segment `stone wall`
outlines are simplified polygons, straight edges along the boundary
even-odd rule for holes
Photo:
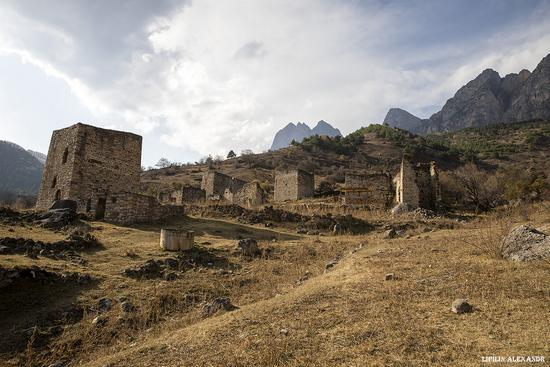
[[[232,195],[231,202],[242,207],[251,209],[260,206],[265,203],[265,196],[263,191],[257,181],[252,181],[254,182],[247,183],[238,191]]]
[[[400,171],[394,180],[395,186],[395,201],[398,203],[404,203],[414,208],[419,207],[434,210],[438,208],[440,200],[440,188],[437,168],[435,162],[425,163],[419,163],[415,165],[403,159]]]
[[[195,203],[199,202],[204,201],[206,197],[205,192],[203,189],[196,187],[188,186],[183,187],[183,188],[169,192],[159,192],[158,197],[159,202],[163,204],[182,205],[186,203]]]
[[[166,205],[160,204],[157,199],[151,196],[128,192],[122,192],[106,202],[105,217],[106,221],[125,224],[156,221],[167,218],[180,216],[184,215],[184,206]]]
[[[297,169],[293,170],[276,172],[275,176],[274,195],[274,201],[276,202],[291,201],[313,196],[314,192],[314,175],[302,170]]]
[[[141,136],[126,132],[103,129],[79,123],[64,129],[53,131],[36,207],[41,210],[47,209],[56,198],[63,199],[71,199],[77,202],[79,211],[86,212],[99,219],[104,215],[106,203],[122,191],[138,191],[141,165],[141,148],[142,140]]]
[[[229,189],[233,194],[242,188],[246,182],[215,171],[207,170],[209,171],[204,172],[201,183],[201,187],[205,192],[207,198],[214,196],[219,196],[221,199],[224,195],[226,189]]]
[[[391,177],[388,173],[382,173],[372,172],[370,173],[346,173],[345,177],[344,198],[344,204],[351,205],[363,205],[367,206],[371,209],[386,209],[392,204],[394,194]]]

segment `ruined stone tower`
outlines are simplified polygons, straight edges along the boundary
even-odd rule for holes
[[[298,169],[276,172],[275,176],[274,193],[274,201],[277,202],[290,201],[297,200],[308,197],[313,197],[314,193],[314,174]]]
[[[42,210],[48,209],[55,199],[71,199],[77,202],[79,211],[90,213],[95,219],[102,219],[105,215],[106,203],[115,204],[117,200],[116,193],[127,192],[137,192],[140,178],[142,137],[131,133],[104,129],[80,123],[53,132],[39,192],[36,208]]]
[[[414,208],[420,207],[432,210],[436,210],[440,200],[440,190],[438,172],[435,162],[412,164],[408,160],[402,159],[400,171],[394,181],[396,190],[395,195],[396,202],[406,204]]]

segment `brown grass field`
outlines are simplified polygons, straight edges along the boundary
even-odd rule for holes
[[[169,224],[196,231],[196,248],[188,256],[196,261],[187,271],[177,271],[177,280],[136,280],[122,275],[123,269],[141,264],[150,259],[163,259],[174,255],[161,250],[158,245],[160,225],[122,227],[100,222],[89,222],[92,232],[105,246],[101,250],[83,253],[86,264],[43,258],[33,259],[20,255],[0,255],[0,267],[36,265],[55,272],[69,271],[92,275],[98,280],[88,285],[62,284],[45,285],[16,283],[0,289],[0,366],[46,366],[59,360],[69,366],[479,366],[482,356],[541,355],[550,361],[550,264],[546,262],[515,263],[503,260],[496,255],[499,237],[513,226],[528,223],[550,233],[550,203],[543,203],[512,211],[503,211],[465,221],[447,219],[415,220],[377,216],[377,221],[389,225],[409,224],[404,236],[394,239],[383,239],[383,225],[366,235],[319,236],[297,235],[280,228],[271,229],[206,218],[185,218]],[[0,224],[0,237],[21,237],[51,241],[65,238],[67,234],[30,226]],[[273,250],[268,257],[248,259],[235,252],[238,237],[256,238],[261,248]],[[201,313],[203,303],[220,296],[229,297],[237,309],[205,317]],[[93,308],[102,296],[114,300],[113,308],[103,314],[105,321],[102,325],[91,323],[98,313]],[[473,313],[458,315],[449,310],[455,298],[467,298],[474,307]],[[81,317],[71,322],[61,322],[60,312],[76,305],[82,310]],[[116,299],[125,295],[137,309],[125,315]],[[325,273],[325,264],[332,259],[340,259],[332,269]],[[385,273],[394,273],[397,280],[385,281]],[[55,335],[47,336],[52,327],[57,327]]]

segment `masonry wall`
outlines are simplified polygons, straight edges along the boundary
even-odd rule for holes
[[[385,209],[389,207],[393,201],[394,193],[392,185],[391,176],[386,173],[346,173],[345,177],[344,204],[365,205],[372,209]]]
[[[405,203],[412,207],[420,207],[433,210],[437,209],[440,199],[440,188],[437,168],[434,162],[428,163],[420,163],[413,166],[410,162],[403,160],[401,165],[401,169],[395,181],[396,191],[396,203]]]
[[[107,221],[126,224],[155,221],[184,215],[184,209],[182,206],[168,205],[161,205],[155,197],[128,192],[118,193],[115,201],[109,200],[107,203],[105,213],[105,220]]]
[[[290,170],[288,171],[284,171],[276,172],[275,176],[274,195],[274,201],[277,202],[297,200],[308,197],[312,197],[314,193],[314,175],[302,170]]]
[[[260,206],[265,203],[265,198],[264,193],[257,181],[253,181],[244,185],[243,187],[232,196],[232,203],[249,209],[254,208]]]
[[[226,189],[229,189],[233,194],[243,187],[246,182],[229,176],[221,173],[209,170],[203,173],[203,175],[201,183],[201,187],[205,192],[207,198],[216,195],[223,197]]]
[[[103,129],[79,123],[69,127],[53,132],[38,199],[36,207],[43,210],[48,208],[56,198],[76,200],[78,206],[78,210],[89,213],[93,216],[101,217],[107,202],[116,198],[119,192],[138,190],[141,165],[141,150],[142,138],[138,135],[125,132]]]
[[[204,190],[200,188],[196,187],[187,186],[180,189],[169,192],[160,192],[158,195],[158,199],[160,203],[167,204],[178,205],[182,205],[186,203],[194,203],[204,201],[206,196]]]

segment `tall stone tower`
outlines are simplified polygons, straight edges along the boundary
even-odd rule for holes
[[[71,199],[77,202],[79,211],[92,213],[95,218],[100,219],[104,217],[107,200],[116,203],[116,194],[123,192],[137,192],[139,185],[141,158],[142,137],[131,133],[99,128],[81,123],[76,124],[53,132],[39,192],[36,208],[42,210],[48,209],[56,199]]]
[[[401,169],[395,180],[395,187],[396,191],[395,196],[396,202],[406,204],[414,208],[419,207],[434,210],[438,208],[440,201],[440,189],[438,171],[435,162],[425,163],[419,163],[415,165],[403,158],[401,164]]]

